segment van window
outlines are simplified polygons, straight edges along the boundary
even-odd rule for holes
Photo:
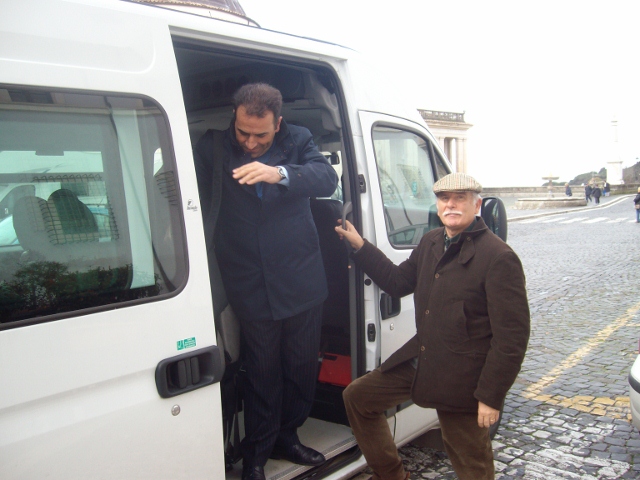
[[[437,174],[437,178],[441,178],[451,173],[447,167],[444,159],[432,143],[431,143],[434,160],[435,167]]]
[[[417,245],[424,233],[439,226],[436,210],[435,196],[432,191],[434,179],[430,158],[430,148],[427,140],[413,132],[389,126],[375,125],[372,133],[388,237],[391,245],[401,247],[413,246]]]
[[[0,87],[0,328],[47,319],[61,318],[60,314],[136,300],[153,298],[177,290],[186,280],[186,259],[176,178],[167,124],[161,110],[149,99],[50,91]]]

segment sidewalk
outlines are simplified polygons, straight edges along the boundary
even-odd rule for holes
[[[633,197],[633,195],[630,194],[626,195],[614,195],[607,197],[601,197],[599,206],[592,202],[588,203],[586,207],[562,208],[534,209],[529,209],[523,210],[514,208],[516,202],[519,197],[505,197],[501,198],[505,205],[508,221],[516,221],[538,217],[556,214],[582,211],[598,209],[606,206],[621,202]]]

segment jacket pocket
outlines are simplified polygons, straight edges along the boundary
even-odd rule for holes
[[[449,350],[456,353],[465,354],[472,354],[476,353],[472,347],[469,336],[467,325],[467,319],[464,310],[464,301],[459,301],[450,304],[444,307],[435,315],[436,329],[441,342]]]

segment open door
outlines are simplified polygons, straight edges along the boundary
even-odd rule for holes
[[[374,221],[373,228],[362,226],[365,232],[373,231],[375,238],[365,233],[396,265],[406,260],[426,232],[441,225],[436,212],[436,198],[432,191],[434,180],[451,171],[435,148],[425,127],[411,121],[372,112],[360,112],[360,118],[370,174],[368,193]],[[375,368],[416,334],[415,311],[412,294],[401,299],[391,297],[379,289],[375,284],[370,284],[364,296],[371,295],[373,301],[365,302],[365,316],[369,335],[367,345],[375,345],[377,349],[376,362],[372,364],[367,356],[367,371]],[[395,441],[401,443],[421,432],[438,424],[435,410],[420,408],[411,403],[399,406],[393,417]],[[367,218],[367,213],[363,211],[363,218]]]
[[[368,158],[376,161],[369,166],[371,174],[370,181],[370,194],[373,213],[376,244],[396,265],[407,259],[412,251],[426,232],[441,225],[436,213],[436,198],[431,189],[435,180],[432,148],[427,132],[411,121],[369,112],[359,112]],[[389,297],[386,293],[379,292],[375,304],[380,310],[373,318],[379,318],[380,350],[380,362],[384,361],[415,334],[415,313],[412,295],[399,299]]]

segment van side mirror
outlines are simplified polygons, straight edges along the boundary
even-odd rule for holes
[[[482,200],[481,210],[480,214],[485,223],[490,230],[504,241],[507,242],[507,218],[506,209],[501,199],[496,197],[487,197]]]

